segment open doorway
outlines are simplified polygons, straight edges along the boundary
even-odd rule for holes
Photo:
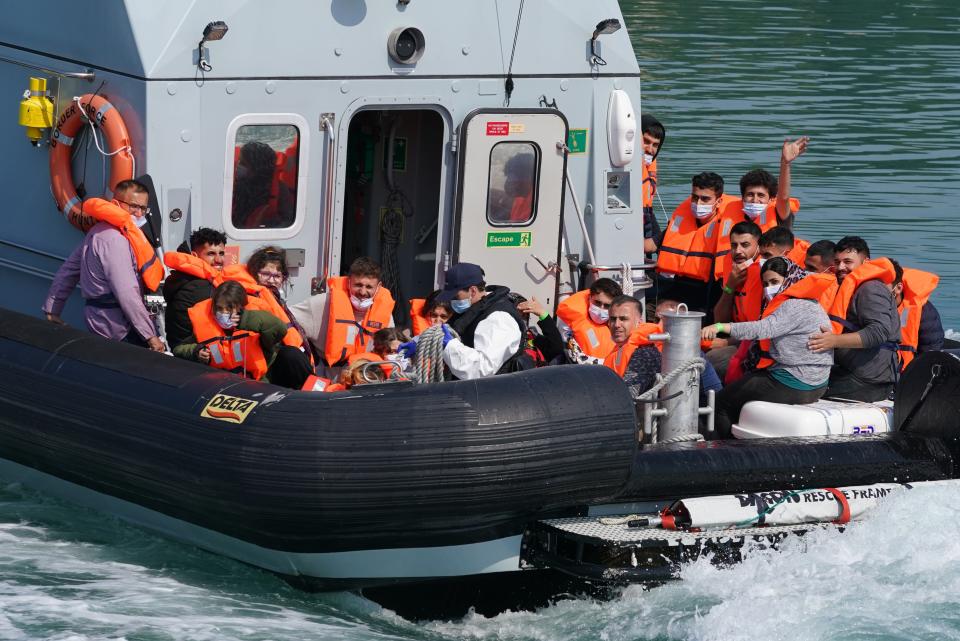
[[[351,120],[348,133],[341,256],[342,271],[358,256],[368,256],[379,262],[383,269],[383,284],[391,290],[396,302],[394,318],[399,327],[409,323],[409,298],[424,298],[433,290],[436,274],[436,252],[444,140],[444,123],[440,114],[430,109],[396,110],[361,110]]]

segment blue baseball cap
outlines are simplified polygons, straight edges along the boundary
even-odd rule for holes
[[[484,272],[480,266],[470,263],[459,263],[452,266],[446,271],[444,281],[444,286],[437,298],[441,302],[447,302],[455,298],[459,291],[467,289],[471,286],[480,285],[484,280]]]

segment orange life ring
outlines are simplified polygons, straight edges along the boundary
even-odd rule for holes
[[[110,156],[110,173],[109,184],[111,192],[119,182],[134,178],[134,161],[130,137],[118,110],[102,96],[87,94],[69,104],[59,117],[50,142],[50,157],[49,161],[52,192],[58,208],[71,224],[82,231],[88,230],[96,221],[82,211],[82,200],[77,194],[73,179],[71,158],[74,139],[89,120],[104,133],[108,152],[117,152]]]

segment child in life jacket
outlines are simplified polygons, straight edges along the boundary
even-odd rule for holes
[[[404,337],[400,329],[396,328],[384,328],[374,333],[373,338],[373,354],[381,360],[396,363],[396,368],[401,375],[409,372],[412,365],[409,359],[398,352],[399,346],[402,344]],[[385,372],[389,374],[392,372]]]
[[[194,333],[174,349],[174,356],[196,361],[255,380],[263,380],[295,389],[301,389],[308,374],[300,365],[303,352],[282,343],[288,328],[284,322],[264,309],[256,299],[248,296],[242,285],[234,281],[227,281],[216,287],[211,298],[200,302],[189,309],[188,314]]]

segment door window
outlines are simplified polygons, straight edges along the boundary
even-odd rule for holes
[[[495,143],[490,152],[486,210],[487,220],[492,226],[525,226],[532,223],[536,214],[540,151],[536,143],[511,141]]]
[[[256,124],[237,127],[234,143],[234,165],[231,208],[231,222],[236,229],[283,229],[292,227],[296,220],[298,189],[298,177],[300,146],[300,131],[296,126],[288,124]]]

